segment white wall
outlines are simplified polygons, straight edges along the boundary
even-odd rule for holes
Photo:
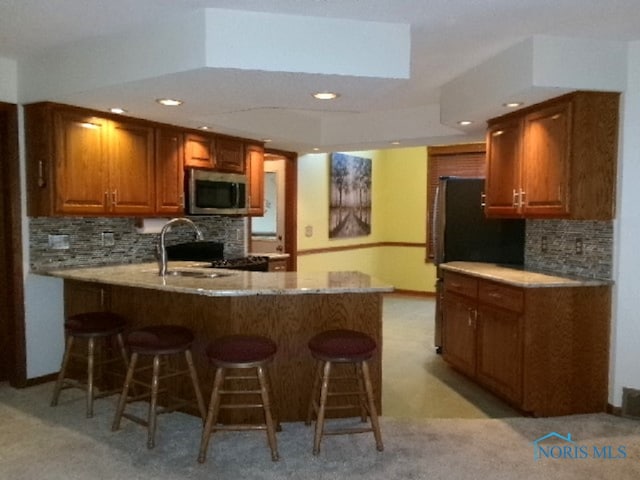
[[[615,278],[611,348],[610,401],[614,406],[620,406],[622,402],[622,387],[640,388],[640,256],[637,251],[640,237],[640,190],[637,185],[640,180],[640,41],[629,44],[627,89],[623,97],[623,107],[621,111],[621,126],[619,174],[615,256]]]
[[[17,63],[13,60],[2,57],[0,57],[0,101],[11,103],[17,103]]]

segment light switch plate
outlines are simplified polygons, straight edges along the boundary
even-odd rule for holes
[[[103,246],[113,246],[115,243],[114,233],[112,232],[103,232],[102,235],[102,242]]]
[[[48,235],[48,245],[50,249],[57,250],[65,250],[70,248],[69,235],[61,234],[63,235]]]

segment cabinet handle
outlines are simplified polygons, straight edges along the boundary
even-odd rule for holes
[[[483,209],[486,205],[486,196],[485,192],[482,192],[481,195],[480,204]]]
[[[468,310],[468,326],[470,327],[474,326],[471,324],[473,324],[472,313],[473,311],[470,307]]]
[[[117,207],[118,201],[117,197],[118,191],[116,188],[112,193],[112,204]]]
[[[518,197],[519,195],[515,188],[514,190],[513,188],[513,202],[512,200],[513,206],[517,208],[519,206],[519,202]]]
[[[526,202],[525,198],[526,196],[526,192],[521,189],[520,192],[520,196],[519,194],[520,199],[519,203],[520,207],[522,207],[524,206]]]
[[[37,183],[38,187],[43,188],[46,184],[44,178],[44,163],[41,159],[38,163],[38,176]]]
[[[451,285],[454,288],[460,288],[461,286],[462,285],[456,282],[451,282],[450,286]]]
[[[489,292],[488,295],[489,297],[497,299],[501,299],[502,297],[502,295],[496,292]]]
[[[109,193],[110,192],[106,191],[104,193],[105,206],[108,206],[109,202]]]

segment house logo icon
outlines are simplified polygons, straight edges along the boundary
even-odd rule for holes
[[[545,457],[549,456],[542,443],[543,442],[553,439],[558,440],[564,444],[561,446],[557,445],[557,442],[555,442],[552,448],[556,448],[558,451],[565,452],[568,450],[572,450],[575,445],[575,441],[572,440],[571,433],[568,433],[564,436],[556,432],[551,432],[547,434],[538,438],[532,442],[534,446],[534,460],[538,460],[542,449]]]

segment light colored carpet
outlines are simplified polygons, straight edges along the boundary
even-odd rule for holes
[[[201,426],[199,419],[178,413],[160,416],[156,449],[147,451],[145,429],[124,419],[120,432],[110,432],[110,426],[115,407],[115,397],[96,401],[95,418],[85,419],[82,391],[65,391],[59,407],[49,407],[52,383],[18,390],[0,384],[0,479],[139,479],[143,480],[194,479],[431,479],[461,480],[466,479],[640,479],[640,422],[602,414],[541,419],[521,418],[497,419],[438,419],[408,420],[385,417],[381,419],[385,452],[376,452],[371,434],[325,437],[320,455],[315,457],[311,454],[312,430],[301,423],[286,423],[278,437],[281,461],[272,463],[263,432],[227,432],[214,434],[206,463],[202,465],[196,462]],[[546,458],[534,460],[534,440],[551,432],[566,435],[570,433],[575,444],[546,442],[548,450],[576,452],[583,447],[590,455],[586,458]],[[617,459],[591,458],[594,445],[604,452],[609,445],[613,454],[623,447],[627,458]]]

